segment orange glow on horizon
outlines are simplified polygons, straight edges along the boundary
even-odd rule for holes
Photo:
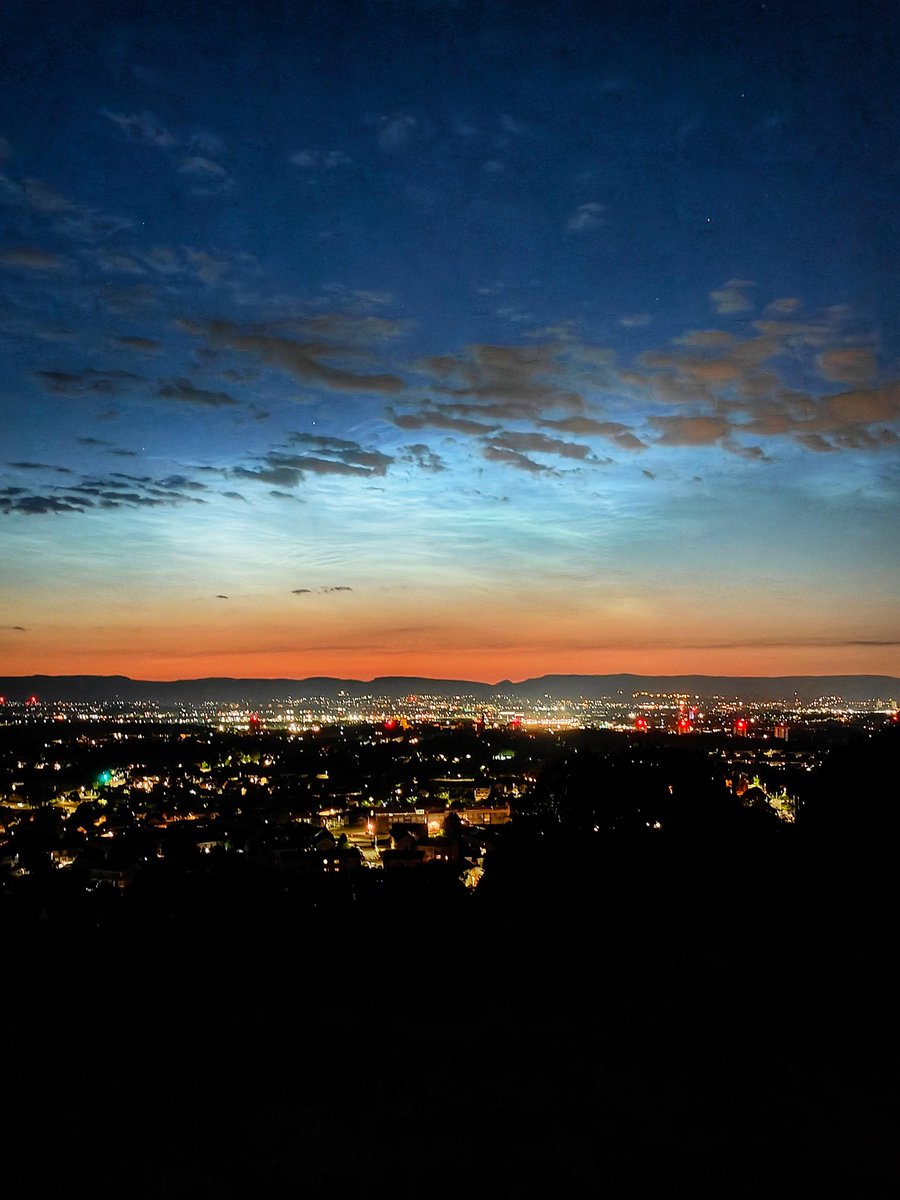
[[[468,650],[328,648],[291,652],[252,649],[179,653],[172,645],[146,646],[133,653],[121,647],[80,651],[68,646],[26,652],[24,645],[17,654],[5,654],[0,670],[7,675],[125,675],[136,679],[161,680],[213,677],[300,679],[317,675],[366,680],[381,676],[413,676],[458,679],[495,683],[507,679],[515,681],[547,674],[727,675],[748,676],[871,674],[900,675],[900,652],[886,654],[883,647],[837,646],[754,646],[729,648],[627,647],[591,650],[529,647]]]

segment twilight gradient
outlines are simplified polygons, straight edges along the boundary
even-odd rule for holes
[[[900,318],[898,207],[900,108],[892,51],[900,32],[897,6],[878,3],[797,5],[440,3],[155,5],[14,3],[4,13],[5,108],[0,129],[0,410],[2,418],[0,673],[123,673],[138,677],[416,674],[493,680],[553,672],[900,673]]]

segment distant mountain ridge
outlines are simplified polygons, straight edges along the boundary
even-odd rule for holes
[[[599,675],[566,675],[554,674],[513,682],[505,679],[494,686],[483,682],[400,676],[378,677],[370,681],[324,677],[297,679],[246,679],[219,677],[166,681],[135,680],[125,676],[56,676],[40,675],[0,677],[0,695],[20,703],[33,695],[42,701],[193,703],[217,702],[256,706],[274,701],[318,697],[335,699],[342,693],[351,699],[374,696],[396,699],[415,694],[449,697],[465,695],[486,703],[504,699],[535,700],[547,696],[557,699],[629,699],[637,692],[681,693],[708,698],[714,696],[739,698],[746,701],[809,701],[824,696],[840,696],[847,702],[900,698],[900,678],[883,675],[848,675],[757,677],[692,675],[650,676],[631,674]]]

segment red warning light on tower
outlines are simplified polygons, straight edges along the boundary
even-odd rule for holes
[[[687,715],[682,714],[679,718],[677,724],[677,729],[679,734],[686,734],[692,732],[692,725],[691,721]]]
[[[749,725],[747,718],[739,718],[734,721],[733,729],[736,736],[747,736]]]
[[[253,733],[259,733],[261,726],[260,716],[256,713],[252,713],[249,718],[249,730]]]
[[[647,731],[649,727],[649,721],[643,716],[638,716],[635,721],[635,727],[636,731],[643,732]]]
[[[32,695],[27,699],[26,704],[30,706],[37,706],[40,702],[36,695]]]

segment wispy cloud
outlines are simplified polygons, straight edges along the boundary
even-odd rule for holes
[[[632,329],[637,329],[645,327],[649,325],[653,322],[653,315],[646,313],[637,313],[620,317],[619,323],[625,328]]]
[[[384,475],[393,461],[393,457],[375,449],[365,449],[358,443],[350,440],[306,433],[293,433],[288,435],[288,443],[307,449],[310,456],[301,456],[297,461],[306,463],[323,459],[374,475]]]
[[[397,112],[380,117],[376,125],[377,141],[380,148],[391,153],[397,153],[405,150],[425,135],[427,129],[417,117],[407,112]]]
[[[353,166],[353,159],[343,151],[338,149],[333,150],[321,152],[317,150],[299,150],[290,155],[288,160],[291,164],[310,171],[322,169],[327,171]]]
[[[726,328],[693,329],[673,338],[670,344],[642,351],[630,364],[618,365],[609,351],[583,344],[572,329],[553,342],[525,346],[475,345],[458,354],[431,355],[416,364],[432,395],[385,412],[397,428],[441,430],[489,447],[489,458],[535,474],[543,468],[542,455],[600,463],[593,450],[598,438],[622,451],[641,452],[652,447],[712,447],[750,462],[771,462],[773,439],[816,453],[850,450],[873,453],[900,442],[900,381],[880,382],[877,346],[852,313],[835,307],[799,320],[787,319],[788,303],[765,307],[769,315],[754,321],[743,335]],[[745,309],[750,281],[732,278],[715,296],[724,317]],[[619,415],[625,396],[634,418],[625,421],[607,418],[602,409],[605,402]],[[853,385],[835,394],[834,383]]]
[[[723,315],[731,315],[750,311],[753,306],[746,292],[755,285],[752,281],[734,278],[727,281],[721,288],[710,292],[710,300],[716,313]]]
[[[492,423],[486,423],[455,416],[439,407],[424,407],[413,413],[398,413],[389,408],[386,415],[398,428],[406,430],[416,430],[426,428],[440,429],[469,436],[489,434],[492,430],[500,427],[502,421],[498,420]]]
[[[523,432],[504,430],[493,435],[490,440],[492,445],[530,454],[538,454],[587,461],[591,460],[591,449],[587,444],[564,441],[539,432]]]
[[[65,261],[60,255],[34,246],[17,246],[0,251],[0,263],[7,267],[22,269],[30,271],[55,272],[62,270],[65,266]]]
[[[0,174],[0,202],[11,209],[18,219],[16,223],[23,227],[27,226],[32,235],[36,225],[43,234],[48,233],[56,239],[59,235],[87,246],[94,246],[133,226],[130,219],[89,206],[74,202],[40,180],[28,177],[19,179]]]
[[[239,325],[225,321],[185,321],[181,323],[187,331],[204,338],[211,346],[230,348],[244,354],[250,354],[269,365],[289,373],[299,381],[337,391],[390,394],[396,394],[403,390],[405,384],[398,376],[387,373],[370,374],[332,363],[346,353],[358,353],[358,347],[344,347],[338,344],[302,341],[272,333],[264,327]]]
[[[483,457],[489,461],[502,463],[531,474],[553,473],[553,469],[536,462],[523,453],[501,445],[487,444],[482,451]]]
[[[102,114],[119,127],[131,140],[162,148],[169,148],[179,144],[179,139],[152,114],[148,112],[134,113],[119,113],[104,110]]]
[[[345,585],[333,585],[314,588],[305,587],[292,589],[291,594],[299,596],[304,595],[327,594],[349,592],[353,591],[352,587]]]
[[[9,514],[16,513],[27,515],[42,515],[58,513],[81,513],[93,502],[69,497],[62,498],[48,495],[32,494],[11,497],[0,491],[0,512]]]
[[[7,485],[0,490],[0,511],[8,514],[41,515],[60,513],[85,513],[123,509],[163,508],[187,504],[206,504],[206,498],[197,493],[210,493],[210,488],[206,484],[182,474],[159,477],[118,472],[101,475],[76,474],[71,468],[42,463],[17,462],[10,464],[15,470],[36,474],[42,472],[47,476],[40,486]],[[53,477],[61,474],[72,477],[63,483],[54,482]]]
[[[584,399],[581,393],[559,384],[570,374],[563,360],[572,353],[571,347],[563,342],[541,345],[513,346],[480,344],[469,347],[465,354],[432,356],[421,360],[420,369],[430,380],[431,390],[461,400],[475,400],[484,414],[507,419],[515,415],[525,418],[555,408],[571,412],[583,411]],[[473,415],[476,409],[465,411],[457,404],[457,415]]]
[[[182,160],[178,168],[180,173],[195,176],[201,178],[210,178],[220,180],[229,173],[218,163],[201,155],[192,155]]]
[[[817,365],[822,376],[826,380],[845,383],[868,384],[875,379],[878,369],[876,357],[870,347],[850,347],[825,350],[817,357]]]
[[[575,234],[585,233],[598,228],[606,223],[605,215],[606,209],[604,205],[592,201],[580,205],[568,219],[566,225],[567,232]]]
[[[105,397],[110,397],[123,392],[129,392],[147,383],[144,378],[131,372],[117,369],[103,370],[98,368],[88,367],[78,372],[70,372],[54,370],[41,370],[34,373],[36,378],[48,393],[76,397],[80,397],[93,394]]]
[[[188,177],[192,182],[191,193],[198,196],[221,195],[231,191],[234,186],[234,180],[228,170],[219,163],[201,155],[190,155],[178,162],[177,169],[178,173]]]
[[[220,138],[207,132],[195,132],[189,135],[177,135],[150,112],[128,113],[105,111],[101,114],[114,123],[131,142],[154,148],[163,152],[163,159],[178,173],[187,177],[192,193],[199,196],[221,194],[233,190],[234,180],[230,173],[218,160],[224,153],[224,146]]]
[[[541,420],[541,426],[562,432],[577,435],[602,438],[615,444],[619,449],[631,451],[643,451],[648,446],[636,436],[630,427],[620,422],[610,421],[584,416],[574,416],[557,420]]]
[[[157,354],[161,349],[161,343],[155,339],[139,336],[123,336],[115,339],[116,344],[133,351],[144,354]]]
[[[440,457],[425,444],[421,443],[406,445],[404,459],[425,472],[438,473],[448,470],[446,464]]]
[[[248,465],[239,465],[230,469],[229,474],[236,477],[284,488],[295,488],[308,476],[339,476],[369,479],[384,476],[395,460],[393,456],[376,449],[366,448],[353,440],[303,433],[288,434],[288,441],[291,446],[300,448],[303,453],[295,453],[281,448],[271,450]]]
[[[233,406],[236,402],[233,397],[224,392],[213,391],[196,387],[189,379],[180,378],[162,384],[157,390],[157,395],[164,399],[174,400],[184,403],[209,407],[216,407]]]
[[[732,433],[733,427],[726,418],[708,416],[664,415],[666,416],[650,416],[650,424],[661,434],[657,439],[660,445],[673,446],[706,446],[720,443]]]
[[[71,468],[57,466],[53,466],[49,464],[27,461],[10,461],[8,465],[17,470],[36,471],[52,471],[64,474],[72,474]]]

